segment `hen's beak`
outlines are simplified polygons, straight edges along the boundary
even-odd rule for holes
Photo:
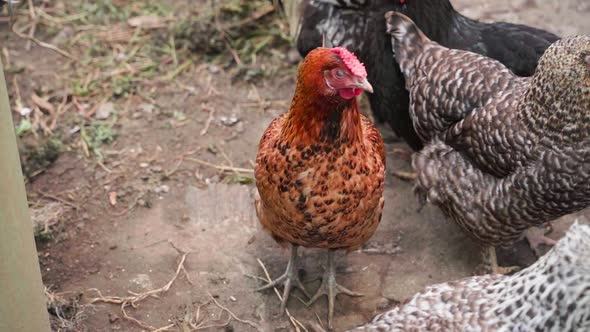
[[[366,78],[357,77],[356,79],[356,83],[357,87],[358,88],[362,89],[370,93],[373,93],[373,88]]]

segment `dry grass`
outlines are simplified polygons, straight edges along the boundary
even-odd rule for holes
[[[88,311],[93,310],[92,306],[85,304],[80,304],[80,301],[82,294],[60,293],[56,293],[47,288],[45,288],[46,303],[49,314],[52,331],[59,332],[77,332],[86,331],[84,324]]]

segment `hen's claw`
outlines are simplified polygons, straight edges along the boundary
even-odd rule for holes
[[[538,227],[531,227],[525,231],[525,236],[531,248],[539,258],[541,254],[539,247],[541,244],[549,246],[553,246],[558,242],[546,236],[545,235],[545,229]]]
[[[327,269],[324,273],[320,287],[315,294],[307,304],[308,307],[325,294],[328,298],[328,325],[329,329],[332,329],[332,324],[334,311],[335,299],[338,294],[343,294],[356,297],[363,296],[363,294],[352,291],[336,283],[334,258],[335,250],[329,250],[328,257],[328,265]]]
[[[297,250],[298,246],[294,245],[291,245],[290,254],[290,258],[285,272],[279,277],[265,285],[255,290],[257,291],[261,291],[283,284],[284,288],[281,303],[280,311],[281,313],[285,312],[286,305],[289,297],[290,291],[293,287],[297,287],[309,298],[309,294],[304,287],[298,275],[297,262]]]

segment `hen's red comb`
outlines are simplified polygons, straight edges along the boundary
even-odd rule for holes
[[[341,59],[353,75],[360,77],[366,78],[367,74],[365,67],[352,52],[343,47],[337,47],[330,50],[337,54]]]

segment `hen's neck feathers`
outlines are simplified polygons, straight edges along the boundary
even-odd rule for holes
[[[356,98],[344,99],[337,94],[331,95],[325,95],[319,90],[315,80],[323,80],[323,73],[312,66],[311,68],[302,68],[299,73],[295,92],[287,118],[281,134],[283,138],[290,143],[298,145],[307,145],[324,142],[328,143],[340,140],[344,140],[351,143],[360,141],[362,137],[361,119]]]

